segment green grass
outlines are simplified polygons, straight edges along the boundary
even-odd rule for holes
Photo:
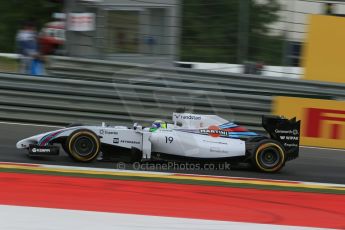
[[[18,60],[10,58],[2,57],[0,57],[0,72],[18,72],[19,68],[18,69],[19,64]]]

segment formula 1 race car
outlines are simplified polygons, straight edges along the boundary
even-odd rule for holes
[[[29,156],[59,155],[60,145],[75,161],[86,162],[93,161],[101,152],[103,160],[134,162],[149,160],[195,161],[217,162],[228,161],[237,163],[242,162],[250,163],[260,171],[269,172],[277,172],[284,166],[286,162],[299,156],[300,122],[294,118],[290,120],[279,116],[263,116],[262,126],[268,132],[264,135],[255,133],[215,115],[203,115],[187,113],[173,113],[173,124],[162,121],[156,121],[149,127],[143,127],[135,123],[132,128],[121,126],[108,126],[103,123],[99,126],[85,126],[79,125],[65,128],[58,130],[36,135],[22,140],[17,143],[17,148],[28,150]]]

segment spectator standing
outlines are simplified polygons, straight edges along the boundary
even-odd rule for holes
[[[25,22],[22,29],[17,32],[16,38],[17,50],[20,55],[20,73],[27,74],[35,75],[39,75],[41,71],[38,69],[43,67],[39,66],[41,62],[39,60],[40,55],[39,54],[37,40],[37,34],[35,26],[33,22],[29,21]]]

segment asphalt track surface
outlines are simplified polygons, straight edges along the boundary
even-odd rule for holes
[[[287,162],[284,168],[279,173],[271,174],[257,172],[252,170],[244,169],[216,170],[190,170],[172,169],[167,171],[171,172],[186,173],[203,174],[238,177],[260,178],[280,180],[307,181],[313,182],[345,184],[345,151],[328,149],[308,148],[301,147],[300,152],[300,157],[295,160]],[[103,162],[95,161],[91,163],[83,163],[73,162],[62,150],[59,156],[48,157],[37,159],[31,159],[26,156],[26,151],[16,149],[15,145],[18,140],[43,132],[58,129],[55,127],[48,127],[32,125],[27,125],[3,123],[0,122],[0,161],[7,162],[34,163],[43,164],[62,165],[88,167],[109,168],[119,168],[118,164],[111,162]],[[132,169],[132,165],[125,165],[125,169]]]

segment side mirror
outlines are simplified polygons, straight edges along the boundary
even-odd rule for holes
[[[142,126],[137,123],[134,123],[133,126],[133,130],[140,131],[142,130]]]

